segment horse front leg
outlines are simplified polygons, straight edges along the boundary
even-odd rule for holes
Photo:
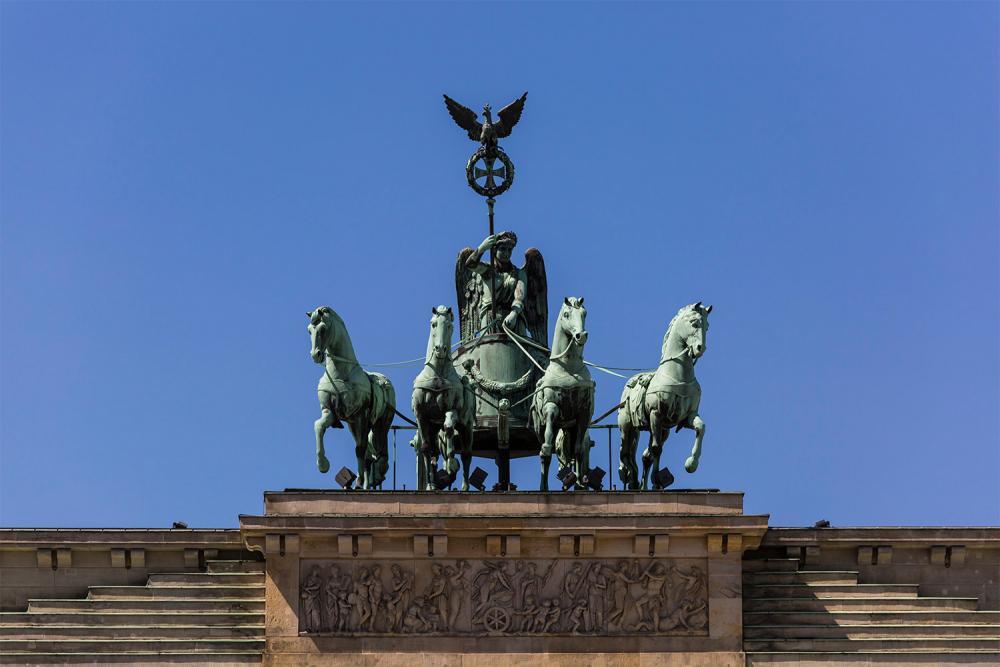
[[[559,413],[559,408],[554,402],[547,402],[543,408],[543,416],[545,425],[544,438],[540,453],[541,469],[540,491],[548,491],[548,478],[550,465],[558,429],[557,424]]]
[[[418,427],[420,431],[420,450],[417,454],[423,459],[424,467],[424,478],[417,481],[420,486],[421,490],[432,491],[436,489],[433,479],[436,467],[437,451],[437,442],[438,432],[434,425],[430,424],[427,420],[422,420],[418,419]]]
[[[693,473],[697,470],[702,448],[702,441],[706,428],[705,424],[698,414],[691,419],[691,426],[695,431],[696,435],[694,444],[690,455],[685,462],[685,470],[689,473]]]
[[[330,402],[330,396],[325,392],[319,392],[319,400],[321,408],[321,417],[314,422],[314,429],[316,440],[316,445],[317,467],[321,473],[327,473],[330,467],[330,463],[325,454],[324,441],[324,432],[334,423],[334,416],[329,406]]]

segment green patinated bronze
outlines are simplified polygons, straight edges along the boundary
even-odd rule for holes
[[[639,489],[638,471],[635,459],[639,433],[644,430],[651,434],[649,447],[642,454],[643,467],[641,484],[643,489],[647,489],[651,470],[658,470],[663,446],[672,427],[693,429],[696,433],[695,442],[684,468],[690,473],[695,472],[698,466],[705,429],[705,424],[698,413],[702,391],[694,372],[695,363],[705,351],[711,306],[705,307],[699,302],[681,308],[670,323],[663,340],[660,362],[655,372],[638,374],[628,380],[621,397],[622,406],[618,414],[621,439],[619,474],[622,482],[629,489]],[[662,484],[654,478],[653,489],[662,488]]]
[[[569,297],[562,302],[549,349],[546,267],[541,252],[530,247],[520,268],[511,260],[518,236],[510,231],[493,234],[494,198],[511,186],[514,167],[497,142],[508,136],[522,114],[526,94],[492,116],[489,105],[484,106],[482,123],[473,111],[445,96],[446,107],[454,120],[480,146],[467,165],[468,184],[487,199],[490,234],[475,248],[465,247],[454,265],[460,343],[453,353],[454,313],[446,304],[433,308],[424,362],[413,383],[411,404],[417,431],[411,442],[416,454],[417,489],[428,491],[452,486],[462,470],[461,490],[468,490],[473,455],[496,459],[499,476],[494,489],[513,490],[508,469],[512,457],[540,455],[540,489],[547,490],[552,454],[557,457],[564,488],[599,488],[604,472],[590,468],[591,439],[587,436],[594,414],[595,385],[587,364],[614,375],[618,374],[584,359],[586,311],[583,298]],[[681,308],[668,326],[656,371],[637,374],[627,381],[617,410],[621,438],[619,476],[627,489],[661,489],[673,479],[658,468],[669,429],[693,428],[696,440],[684,468],[693,473],[698,467],[705,425],[698,413],[701,391],[693,367],[704,351],[710,307],[698,303]],[[322,439],[326,430],[348,424],[355,441],[359,488],[376,489],[383,483],[388,466],[387,434],[396,412],[393,386],[383,374],[364,372],[356,357],[344,323],[331,308],[324,306],[309,312],[312,359],[325,367],[317,389],[322,415],[315,423],[317,466],[322,473],[330,470]],[[639,433],[651,433],[640,476],[636,460]]]
[[[413,444],[418,458],[417,473],[417,487],[426,490],[436,490],[434,475],[438,455],[444,456],[444,470],[449,474],[449,481],[454,481],[459,468],[456,453],[461,457],[463,477],[461,489],[465,491],[469,489],[476,407],[475,394],[466,378],[460,377],[455,368],[451,354],[453,330],[453,313],[451,308],[443,305],[433,308],[424,365],[413,382],[412,409],[418,425],[417,437]]]
[[[541,479],[539,489],[548,491],[548,476],[552,453],[556,451],[561,466],[571,468],[581,481],[589,469],[589,446],[587,442],[587,430],[593,416],[595,384],[583,360],[583,352],[588,336],[585,326],[587,312],[583,305],[583,298],[567,297],[562,304],[554,329],[552,351],[544,374],[537,384],[530,411],[531,424],[540,442]]]
[[[342,421],[346,421],[354,439],[359,476],[357,482],[358,488],[369,489],[381,488],[388,466],[388,432],[395,414],[395,391],[389,379],[381,373],[366,373],[356,358],[353,346],[343,320],[327,305],[306,313],[310,321],[308,326],[311,342],[311,356],[316,363],[324,365],[324,372],[319,381],[318,392],[321,416],[315,423],[317,466],[321,473],[328,472],[330,465],[325,453],[323,436],[328,428],[343,428]]]

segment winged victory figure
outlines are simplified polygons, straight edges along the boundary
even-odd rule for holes
[[[527,334],[541,345],[548,347],[548,327],[547,284],[543,257],[537,248],[529,248],[525,253],[525,264],[521,269],[511,262],[511,254],[517,242],[516,234],[508,230],[494,236],[489,236],[475,249],[467,247],[460,251],[456,264],[456,288],[459,307],[461,340],[465,342],[471,340],[480,331],[491,333],[501,331],[501,321],[513,331],[521,335]],[[481,261],[482,256],[492,248],[495,258],[494,265]]]
[[[508,137],[519,120],[522,113],[527,95],[526,91],[521,97],[501,109],[497,114],[497,119],[494,123],[491,113],[491,106],[487,103],[483,108],[484,122],[480,123],[476,113],[448,96],[444,95],[445,104],[451,116],[458,126],[467,131],[470,139],[480,142],[488,157],[496,157],[498,139]]]

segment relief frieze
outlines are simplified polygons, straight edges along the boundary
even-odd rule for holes
[[[697,559],[632,559],[610,560],[561,559],[515,560],[418,560],[393,562],[307,559],[301,562],[299,613],[300,632],[310,634],[431,635],[708,635],[708,601],[704,562]]]

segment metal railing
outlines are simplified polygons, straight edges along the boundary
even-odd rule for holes
[[[617,485],[609,483],[613,472],[613,455],[612,430],[619,428],[617,424],[593,424],[588,428],[588,432],[602,429],[606,431],[607,435],[607,460],[608,468],[606,472],[608,476],[609,482],[606,488],[602,488],[602,491],[612,491],[617,490]],[[416,431],[415,427],[410,425],[391,425],[392,435],[392,490],[397,490],[397,450],[398,444],[397,432],[401,430],[406,431]],[[595,443],[595,450],[597,447],[597,440],[593,439]]]

